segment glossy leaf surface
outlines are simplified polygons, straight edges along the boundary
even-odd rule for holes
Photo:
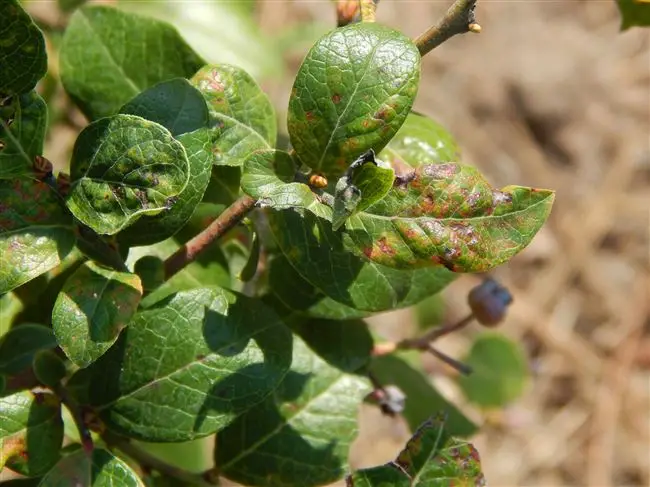
[[[176,78],[171,80],[161,82],[140,93],[122,107],[118,113],[136,115],[159,124],[168,129],[174,137],[206,127],[208,123],[208,109],[202,94],[183,78]]]
[[[63,423],[61,417],[59,400],[52,394],[36,394],[29,391],[23,391],[4,397],[0,397],[0,470],[5,465],[17,472],[30,477],[42,475],[54,465],[59,459],[59,452],[63,439]]]
[[[92,262],[88,262],[76,270],[67,280],[59,294],[52,313],[52,326],[59,345],[71,361],[80,367],[86,367],[96,360],[111,347],[138,307],[142,294],[142,288],[139,277],[134,274],[116,271],[96,265]]]
[[[43,34],[17,0],[3,0],[0,4],[0,36],[1,40],[0,49],[0,98],[21,94],[32,90],[36,84],[45,74],[47,70],[47,56]]]
[[[60,55],[61,77],[66,90],[90,120],[115,114],[128,101],[146,89],[160,82],[174,78],[189,78],[204,64],[203,60],[189,47],[172,26],[164,22],[104,6],[87,6],[79,9],[72,16],[66,29]]]
[[[292,338],[290,333],[273,312],[256,301],[218,288],[202,288],[178,293],[137,314],[112,348],[88,369],[90,400],[108,427],[131,437],[147,441],[174,442],[190,440],[211,434],[225,427],[239,415],[262,401],[277,388],[287,372],[291,361]]]
[[[0,374],[5,374],[9,375],[21,372],[22,370],[31,365],[34,355],[41,350],[54,349],[57,345],[56,340],[51,328],[43,325],[29,323],[13,327],[6,334],[0,338]]]
[[[277,134],[277,124],[274,110],[268,98],[253,79],[243,70],[234,66],[224,64],[205,66],[195,74],[191,81],[205,97],[209,110],[212,135],[212,148],[214,165],[241,166],[248,155],[257,150],[270,148],[275,142]]]
[[[143,483],[127,463],[102,448],[95,448],[91,455],[87,455],[83,450],[79,450],[61,459],[54,468],[43,477],[39,487],[68,487],[72,486],[89,487],[144,487]]]
[[[407,37],[391,28],[375,23],[358,23],[331,31],[319,40],[308,53],[296,77],[289,102],[288,129],[292,145],[301,161],[316,171],[330,177],[338,177],[361,154],[372,148],[378,152],[387,144],[403,123],[410,110],[417,92],[420,74],[420,56],[416,47]]]
[[[0,123],[0,178],[12,178],[33,173],[34,157],[42,154],[47,125],[47,107],[43,99],[33,90],[18,96],[14,114],[12,116],[13,122],[7,129]]]
[[[465,487],[480,487],[486,485],[481,468],[478,452],[471,444],[459,441],[449,436],[442,423],[437,420],[429,420],[418,429],[395,460],[383,466],[359,470],[355,472],[346,479],[348,487],[447,487],[451,485]]]
[[[204,195],[210,181],[212,165],[211,142],[211,135],[208,128],[202,128],[193,132],[182,134],[176,138],[185,148],[189,164],[189,179],[187,184],[178,196],[172,206],[157,215],[151,216],[142,216],[132,225],[120,233],[119,241],[129,246],[148,245],[162,241],[178,232],[188,221],[196,209]]]
[[[223,475],[244,484],[268,487],[298,485],[306,487],[321,485],[334,481],[341,477],[346,469],[349,446],[356,436],[358,409],[363,397],[371,390],[369,381],[355,371],[368,360],[369,348],[364,357],[356,357],[347,363],[329,363],[315,353],[299,338],[295,336],[291,368],[281,385],[267,400],[240,417],[217,435],[216,464]],[[326,347],[342,343],[331,335],[330,342],[320,344]],[[334,357],[345,356],[339,352]]]
[[[398,355],[386,355],[373,358],[370,368],[381,385],[396,385],[406,396],[405,407],[402,413],[412,431],[416,430],[420,425],[433,415],[438,414],[443,414],[447,416],[445,427],[449,434],[456,436],[468,437],[477,432],[477,426],[465,416],[437,390],[428,377],[421,371]]]
[[[160,125],[132,115],[121,114],[92,123],[81,132],[74,146],[71,164],[71,185],[67,203],[69,208],[79,220],[100,234],[114,234],[131,224],[140,216],[157,214],[173,205],[176,196],[183,191],[189,180],[189,164],[184,146],[172,137],[168,130]]]
[[[398,175],[408,174],[413,169],[421,165],[426,164],[445,162],[458,162],[460,158],[460,149],[451,135],[437,122],[423,115],[411,112],[398,132],[380,154],[378,158],[387,162],[391,165]]]
[[[513,401],[522,394],[528,380],[529,374],[525,356],[517,344],[503,336],[496,334],[487,333],[480,336],[476,339],[464,361],[473,368],[474,372],[468,376],[458,378],[458,383],[468,399],[476,404],[485,407],[502,407]]]
[[[60,264],[73,248],[75,240],[71,218],[59,197],[49,185],[43,182],[26,178],[17,178],[10,180],[0,180],[0,294],[20,286]]]

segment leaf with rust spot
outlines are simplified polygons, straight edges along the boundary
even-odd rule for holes
[[[289,102],[288,119],[288,130],[292,145],[301,161],[319,173],[332,178],[338,178],[357,157],[371,148],[378,152],[391,140],[409,113],[417,92],[420,75],[420,54],[411,40],[392,28],[376,23],[357,23],[333,30],[316,42],[307,55],[297,74]]]
[[[105,449],[95,448],[89,456],[82,448],[62,458],[41,480],[39,487],[109,487],[113,486],[126,487],[144,487],[144,484],[128,464]]]
[[[76,270],[67,280],[57,298],[52,314],[52,326],[58,343],[69,359],[79,367],[86,367],[103,355],[114,343],[122,329],[126,327],[130,319],[137,309],[142,295],[142,288],[139,277],[134,274],[116,271],[88,262]]]
[[[486,485],[484,476],[481,470],[479,454],[472,444],[456,440],[445,431],[443,422],[436,419],[430,419],[419,428],[396,459],[382,466],[358,470],[346,477],[346,486],[351,487],[448,487],[452,485],[462,487],[480,487]]]
[[[0,180],[0,295],[24,284],[59,265],[72,250],[75,242],[72,219],[56,192],[47,183],[27,178],[17,178],[9,180]]]
[[[6,130],[0,123],[0,178],[12,178],[33,173],[34,157],[42,154],[47,125],[47,104],[34,90],[17,97],[17,103],[12,118],[13,122]]]
[[[268,97],[260,88],[250,75],[240,68],[226,64],[206,65],[194,75],[191,82],[203,95],[209,107],[213,161],[214,165],[241,166],[248,155],[257,150],[270,148],[275,145],[277,134],[277,124],[274,109]]]
[[[63,425],[59,400],[52,393],[35,393],[28,391],[22,391],[9,396],[0,398],[0,471],[4,465],[23,475],[33,477],[42,475],[50,469],[59,459],[59,453],[63,439]]]
[[[71,163],[71,185],[67,203],[75,217],[98,233],[111,235],[117,233],[145,215],[156,215],[172,206],[189,181],[189,164],[185,148],[163,126],[134,115],[119,114],[96,121],[85,128],[78,137],[74,147]]]

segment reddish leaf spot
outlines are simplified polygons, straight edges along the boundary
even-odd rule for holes
[[[332,97],[332,102],[335,104],[339,104],[341,100],[341,96],[338,94],[334,94]]]
[[[378,246],[382,253],[386,254],[387,255],[393,256],[397,253],[396,252],[388,243],[386,237],[381,237],[377,242]]]
[[[310,122],[315,120],[315,116],[314,116],[313,112],[309,111],[305,114],[307,120],[310,121]]]
[[[421,168],[424,175],[434,179],[448,179],[460,172],[460,166],[456,164],[429,164],[431,165],[426,165]]]

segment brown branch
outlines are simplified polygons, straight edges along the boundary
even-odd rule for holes
[[[376,0],[358,0],[361,20],[363,22],[375,22],[376,18],[376,8],[377,4]]]
[[[257,201],[249,196],[245,195],[235,201],[206,228],[200,233],[194,237],[167,259],[164,264],[165,272],[165,278],[168,279],[181,270],[190,263],[195,260],[200,253],[243,219],[246,214],[253,209]]]
[[[439,22],[421,35],[414,41],[422,56],[428,53],[436,47],[455,35],[469,32],[480,33],[481,27],[476,21],[474,11],[477,0],[456,0]]]
[[[113,433],[107,431],[101,436],[108,446],[118,449],[138,463],[142,467],[147,470],[154,470],[168,476],[189,484],[204,487],[211,487],[218,484],[210,481],[208,477],[201,474],[196,474],[179,468],[169,464],[148,453],[132,443],[127,439],[118,436]]]

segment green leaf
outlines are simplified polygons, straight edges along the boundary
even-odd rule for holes
[[[357,422],[358,410],[364,396],[370,392],[371,388],[368,380],[356,372],[360,361],[352,364],[331,364],[319,357],[299,338],[295,336],[291,369],[280,386],[271,397],[246,413],[217,435],[215,462],[220,473],[228,478],[247,485],[270,487],[293,485],[304,487],[323,485],[341,478],[346,469],[350,444],[357,435]],[[355,364],[356,368],[344,367]]]
[[[481,468],[479,454],[472,444],[459,441],[449,436],[441,422],[436,420],[431,420],[424,423],[416,432],[396,459],[382,466],[359,470],[348,476],[346,480],[348,487],[447,487],[451,486],[472,487],[485,486],[485,481]]]
[[[209,115],[207,106],[202,94],[185,79],[177,78],[168,81],[164,81],[157,84],[137,95],[120,109],[118,113],[136,115],[159,124],[167,128],[174,137],[206,127]]]
[[[442,267],[424,268],[406,271],[380,265],[351,253],[345,246],[343,232],[334,232],[329,221],[306,212],[302,215],[293,210],[271,211],[269,218],[271,229],[280,249],[300,275],[317,289],[333,300],[358,310],[378,312],[410,306],[433,294],[438,292],[456,278],[455,274]]]
[[[499,334],[486,333],[478,337],[474,342],[464,362],[473,368],[473,373],[468,376],[458,378],[459,385],[468,399],[478,405],[485,407],[502,407],[518,398],[524,391],[529,375],[527,361],[521,348],[514,342]]]
[[[156,2],[120,0],[119,5],[122,9],[136,12],[173,23],[180,33],[197,52],[210,63],[229,63],[239,66],[256,78],[278,77],[283,75],[285,68],[285,62],[282,56],[282,52],[276,44],[270,33],[261,29],[255,11],[255,1],[241,0],[234,2],[203,2],[200,9],[187,9],[183,3],[170,1]],[[279,30],[284,31],[286,26]]]
[[[239,415],[262,401],[277,388],[289,368],[292,344],[290,332],[272,312],[258,301],[217,288],[202,288],[178,293],[135,315],[114,347],[87,369],[90,380],[89,396],[92,404],[110,429],[146,441],[171,442],[186,441],[211,434],[225,427]]]
[[[74,146],[71,162],[71,185],[67,203],[76,218],[100,234],[115,234],[137,220],[140,216],[157,214],[173,205],[176,197],[183,191],[189,180],[189,164],[184,146],[172,137],[168,130],[156,123],[131,115],[121,114],[92,123],[81,132]]]
[[[357,157],[371,148],[378,152],[386,145],[399,129],[409,112],[417,92],[420,74],[420,55],[412,41],[394,29],[375,23],[357,23],[333,30],[318,41],[308,53],[296,77],[289,103],[288,118],[288,129],[292,145],[301,161],[316,171],[330,177],[339,177]]]
[[[260,254],[260,241],[258,233],[253,230],[251,240],[252,238],[248,258],[238,277],[241,281],[246,282],[250,281],[256,274],[258,266]]]
[[[650,25],[650,3],[646,0],[618,0],[618,4],[622,19],[621,22],[621,30],[626,30],[634,26],[646,27]]]
[[[460,158],[460,149],[451,135],[439,124],[426,116],[411,112],[400,129],[381,153],[377,157],[389,163],[398,175],[404,175],[421,165],[426,164],[446,162],[457,162]]]
[[[137,309],[143,292],[140,280],[137,275],[113,270],[99,266],[90,261],[76,270],[68,279],[59,294],[52,313],[52,326],[59,345],[69,359],[79,367],[86,367],[103,355],[115,342],[122,329],[126,327],[130,319]]]
[[[242,171],[240,167],[232,166],[213,166],[210,181],[206,190],[203,201],[207,203],[214,203],[228,206],[238,198],[240,193],[240,183]]]
[[[41,475],[49,470],[59,459],[59,452],[63,439],[63,423],[61,417],[59,400],[53,394],[24,391],[0,398],[0,471],[4,465],[23,475],[32,477]]]
[[[12,116],[13,122],[7,130],[0,123],[0,178],[12,178],[33,173],[34,157],[42,154],[47,125],[47,106],[43,99],[34,90],[19,96],[15,112]]]
[[[72,486],[93,487],[111,487],[115,486],[126,487],[145,487],[135,472],[122,460],[116,457],[106,450],[96,447],[89,456],[83,450],[79,450],[61,459],[52,470],[45,475],[39,485],[41,487],[68,487]]]
[[[288,153],[276,150],[267,150],[253,153],[244,163],[241,185],[242,190],[253,198],[260,200],[260,206],[281,209],[297,207],[306,208],[322,216],[330,215],[328,208],[321,208],[314,194],[306,184],[293,182],[297,171],[296,164]]]
[[[300,314],[316,318],[324,318],[338,320],[361,318],[369,316],[371,312],[356,309],[345,305],[333,300],[318,290],[301,276],[291,265],[285,255],[278,255],[271,261],[269,271],[269,287],[274,296],[278,298],[282,304],[291,310]]]
[[[211,141],[209,129],[205,128],[178,136],[177,141],[181,143],[185,149],[189,163],[189,182],[177,197],[175,202],[170,208],[155,216],[142,216],[132,225],[126,228],[119,236],[120,243],[130,246],[140,245],[149,245],[162,241],[178,232],[190,219],[202,199],[210,180],[212,166]]]
[[[203,95],[208,104],[213,143],[212,148],[214,165],[241,166],[248,155],[257,150],[271,148],[275,143],[277,132],[277,124],[273,107],[270,101],[251,76],[240,68],[224,64],[222,65],[207,65],[194,75],[191,81]]]
[[[18,178],[10,180],[0,180],[0,295],[20,286],[60,264],[73,248],[75,240],[72,223],[72,219],[60,200],[58,195],[47,183],[27,178]]]
[[[40,350],[35,354],[32,366],[35,376],[40,383],[48,387],[54,388],[58,386],[67,373],[65,362],[61,359],[57,353],[51,350]]]
[[[145,255],[136,261],[134,267],[134,273],[138,275],[141,281],[143,289],[143,293],[147,294],[163,284],[165,281],[164,261],[158,257],[153,255]]]
[[[57,345],[56,340],[51,329],[43,325],[31,324],[21,324],[10,329],[0,340],[0,373],[10,375],[18,373],[31,365],[34,356],[39,350],[54,349]]]
[[[0,64],[2,68],[0,72],[0,98],[25,93],[33,89],[38,81],[47,73],[47,56],[43,34],[30,17],[22,8],[17,0],[4,0],[0,5],[0,37],[2,41],[0,45]]]
[[[228,268],[228,262],[219,246],[213,245],[200,254],[193,262],[145,296],[140,304],[141,308],[147,308],[175,292],[199,288],[206,286],[212,286],[229,287],[231,280]],[[156,257],[165,260],[182,246],[174,239],[168,239],[151,246],[134,248],[130,250],[126,263],[129,269],[135,269],[136,261],[144,256]]]
[[[445,426],[449,433],[455,436],[469,437],[477,432],[478,427],[461,412],[456,406],[451,403],[436,389],[431,381],[423,372],[407,362],[401,355],[386,355],[373,358],[370,369],[381,385],[396,385],[406,396],[405,407],[402,413],[412,431],[416,430],[421,424],[434,414],[442,413],[446,415],[447,419]]]
[[[0,295],[0,338],[5,336],[11,328],[16,318],[25,308],[25,304],[14,292],[11,292]],[[1,353],[0,357],[4,355]]]
[[[189,78],[205,63],[185,42],[174,28],[167,23],[103,6],[87,6],[76,11],[72,16],[64,35],[60,55],[61,76],[64,87],[88,118],[92,120],[115,114],[126,102],[146,89],[160,82],[174,78]]]

